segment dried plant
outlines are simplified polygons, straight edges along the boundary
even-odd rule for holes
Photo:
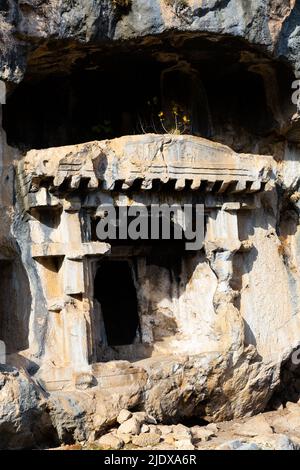
[[[190,129],[190,125],[191,121],[188,115],[184,111],[181,106],[174,102],[172,102],[172,109],[168,111],[168,115],[167,118],[162,110],[158,115],[162,127],[165,132],[171,134],[179,135],[189,133]]]
[[[148,112],[143,115],[143,119],[139,114],[138,118],[139,122],[139,127],[138,131],[142,131],[143,133],[170,134],[178,135],[191,133],[191,119],[187,112],[177,103],[173,101],[163,111],[158,108],[158,97],[154,97],[147,102]]]

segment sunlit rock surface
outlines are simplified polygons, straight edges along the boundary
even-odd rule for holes
[[[0,294],[0,338],[6,345],[6,365],[1,365],[0,382],[2,449],[92,442],[115,426],[120,410],[143,410],[157,422],[166,426],[190,419],[216,422],[247,417],[300,398],[300,375],[297,352],[300,345],[299,192],[299,109],[292,102],[293,82],[300,63],[299,48],[300,5],[298,1],[225,1],[165,0],[139,1],[58,1],[39,2],[29,1],[4,1],[0,16],[0,76],[6,85],[6,104],[1,106],[0,159],[0,259],[2,286]],[[205,205],[205,239],[200,250],[186,250],[183,242],[158,240],[156,245],[137,240],[124,243],[98,240],[95,227],[103,215],[98,206],[108,203],[115,208],[166,203]],[[134,438],[137,446],[158,444],[157,429],[150,429],[148,438]],[[113,435],[101,441],[122,448],[125,437]],[[264,447],[263,440],[251,438],[250,444]],[[270,445],[280,447],[275,437]],[[198,446],[187,436],[190,446]]]

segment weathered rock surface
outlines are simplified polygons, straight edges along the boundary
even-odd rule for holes
[[[142,434],[133,437],[132,442],[135,445],[141,447],[151,447],[151,448],[157,445],[160,441],[160,435],[156,433],[145,433],[147,434]]]
[[[125,409],[121,410],[117,418],[117,422],[120,424],[128,420],[132,417],[132,413],[129,411]]]
[[[49,62],[41,63],[42,52],[51,50],[51,43],[63,39],[71,42],[66,48],[74,48],[74,43],[82,44],[81,50],[75,51],[70,63],[65,61],[65,67],[69,67],[83,53],[84,45],[101,41],[128,40],[161,34],[173,29],[183,33],[228,34],[262,46],[275,55],[285,57],[295,63],[299,64],[299,34],[295,27],[299,19],[299,7],[297,2],[290,0],[281,1],[275,0],[268,2],[261,0],[243,3],[238,0],[231,0],[227,2],[209,1],[200,3],[193,0],[180,1],[150,0],[133,0],[128,2],[129,7],[124,9],[116,7],[120,2],[108,0],[63,2],[55,0],[44,3],[34,1],[18,2],[7,2],[1,13],[1,32],[3,44],[3,53],[1,61],[2,77],[19,82],[26,67],[26,53],[30,46],[34,50],[33,59],[45,68],[50,66]],[[61,50],[56,56],[56,62],[65,60],[65,51]]]
[[[115,450],[119,449],[123,440],[122,449],[185,450],[204,450],[208,449],[213,450],[299,450],[300,446],[300,433],[297,431],[289,431],[288,425],[282,427],[280,432],[276,432],[276,423],[279,418],[283,420],[290,412],[286,409],[279,411],[265,413],[254,418],[224,422],[218,423],[218,428],[214,433],[209,429],[210,425],[199,426],[199,425],[188,427],[182,425],[178,426],[156,425],[151,432],[137,435],[127,435],[126,439],[119,438],[118,429],[114,429],[93,443],[81,443],[81,448],[104,449],[111,449]],[[293,416],[296,420],[300,407],[298,404],[298,408],[293,409]],[[180,428],[180,434],[177,433]],[[247,435],[244,434],[247,429]]]
[[[188,439],[191,437],[191,431],[185,426],[181,424],[177,424],[179,425],[174,425],[172,430],[174,438],[177,440],[181,440]]]
[[[175,443],[176,449],[181,450],[194,450],[195,448],[195,447],[192,443],[190,439],[184,439],[180,440],[176,440]]]
[[[99,446],[104,450],[115,449],[113,450],[118,450],[122,448],[124,444],[124,441],[120,438],[110,433],[102,436],[101,437],[98,442]]]
[[[216,431],[212,431],[212,430],[206,427],[198,427],[194,426],[192,430],[193,439],[195,440],[204,441],[209,441],[211,438],[216,436]]]
[[[236,431],[240,436],[253,437],[254,437],[261,434],[271,434],[273,433],[273,429],[271,427],[267,422],[263,415],[259,415],[255,417],[250,419],[244,424],[239,426]]]
[[[140,422],[137,418],[133,417],[129,419],[121,424],[118,430],[118,433],[123,434],[138,435],[140,432],[141,426]]]
[[[291,103],[293,75],[300,70],[300,2],[292,0],[217,1],[135,0],[124,2],[108,0],[5,1],[0,14],[0,78],[6,81],[8,96],[17,102],[6,115],[3,123],[11,137],[8,120],[15,131],[8,146],[4,130],[0,129],[0,258],[3,287],[1,295],[0,332],[8,344],[8,361],[18,368],[0,367],[0,448],[16,448],[92,442],[115,450],[125,446],[189,449],[214,448],[242,449],[299,449],[299,412],[296,404],[269,414],[218,427],[189,428],[178,423],[185,417],[221,421],[251,416],[270,408],[279,408],[291,399],[300,399],[300,368],[295,355],[299,347],[300,323],[299,222],[300,196],[299,105]],[[209,214],[203,251],[183,256],[176,266],[164,266],[160,255],[149,263],[147,256],[138,258],[136,280],[141,308],[140,337],[127,346],[108,348],[106,338],[98,334],[102,320],[98,299],[91,290],[96,274],[86,266],[109,253],[111,246],[92,239],[99,201],[119,198],[130,202],[145,197],[149,205],[155,189],[170,183],[173,200],[182,202],[187,191],[193,201],[201,193]],[[196,104],[205,102],[204,137],[142,131],[126,138],[127,109],[117,110],[113,117],[122,122],[116,136],[89,142],[76,140],[71,105],[79,98],[74,91],[84,76],[96,69],[105,75],[111,53],[115,62],[134,51],[139,69],[143,56],[160,71],[176,67],[199,79],[194,67],[217,49],[209,75],[198,81],[201,96]],[[57,90],[55,79],[66,77],[62,93],[68,96],[68,132],[63,132],[67,122],[55,122],[50,136],[52,117],[62,115],[61,109],[47,105],[32,123],[21,113],[21,123],[30,127],[26,142],[17,139],[16,115],[32,106],[25,97],[34,76],[35,84],[42,79]],[[72,135],[76,144],[43,145],[54,137]],[[246,87],[237,103],[229,102],[242,82]],[[254,84],[253,101],[244,106],[249,83]],[[220,93],[216,76],[226,77],[230,76]],[[112,122],[105,119],[99,126],[110,134]],[[49,115],[48,125],[39,123],[41,114]],[[31,136],[41,138],[40,145],[30,145]],[[228,103],[224,97],[230,88],[234,90]],[[137,195],[130,199],[137,183],[141,184]],[[220,56],[229,66],[221,70]],[[107,80],[118,75],[113,67]],[[127,77],[123,95],[131,84]],[[105,88],[100,90],[101,97],[109,94]],[[120,83],[111,80],[115,92]],[[225,124],[218,123],[222,111]],[[133,99],[128,92],[128,108]],[[81,109],[84,122],[88,113]],[[201,80],[209,82],[206,90]]]
[[[54,444],[59,442],[56,432],[52,424],[47,411],[46,400],[41,391],[28,376],[25,372],[1,364],[0,369],[0,449],[17,449],[30,448],[41,445],[45,446]]]

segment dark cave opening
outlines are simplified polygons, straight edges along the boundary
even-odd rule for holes
[[[105,259],[101,264],[97,271],[94,283],[94,294],[101,306],[106,335],[108,346],[113,346],[128,345],[133,343],[137,335],[137,331],[139,327],[139,322],[136,291],[133,280],[131,267],[128,261],[124,260],[111,260]]]
[[[6,354],[12,354],[27,349],[29,345],[28,341],[29,331],[29,320],[31,305],[31,299],[29,283],[24,269],[19,260],[9,259],[0,259],[1,280],[0,303],[0,340],[4,341],[6,350]]]
[[[281,365],[279,382],[277,386],[274,390],[272,395],[268,403],[265,411],[270,411],[278,409],[281,405],[285,406],[287,402],[291,402],[295,403],[299,402],[300,396],[300,348],[296,347],[289,356]]]
[[[268,83],[263,75],[272,69],[273,80],[278,81],[280,107],[282,102],[289,102],[285,95],[290,92],[290,73],[283,64],[269,61],[264,57],[255,56],[255,52],[245,52],[246,45],[230,40],[225,44],[201,38],[183,38],[180,47],[168,37],[160,42],[147,45],[115,46],[106,50],[99,48],[81,51],[81,57],[66,69],[58,63],[43,70],[43,58],[28,60],[28,70],[24,80],[15,89],[10,91],[4,111],[3,122],[9,144],[22,150],[46,148],[54,146],[71,145],[93,140],[109,139],[126,135],[149,133],[168,133],[197,135],[224,143],[239,151],[251,151],[280,130],[274,110],[278,104],[270,103],[270,94],[266,87],[274,87],[275,83]],[[69,57],[74,51],[66,49],[65,62],[72,61]],[[54,48],[44,57],[53,61]],[[268,151],[262,147],[261,153]]]

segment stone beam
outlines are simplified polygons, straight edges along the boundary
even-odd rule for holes
[[[51,243],[33,244],[31,248],[31,256],[34,258],[40,258],[58,256],[64,256],[70,260],[82,260],[86,256],[90,256],[90,257],[108,254],[110,250],[110,245],[106,243],[98,241],[100,242],[84,242],[80,244],[55,243]]]
[[[139,136],[128,136],[108,141],[98,141],[71,146],[29,151],[17,167],[20,197],[26,201],[24,205],[26,210],[32,207],[56,205],[60,202],[56,196],[63,197],[82,186],[88,191],[94,191],[98,188],[107,191],[128,191],[136,181],[142,190],[153,190],[153,182],[167,183],[172,181],[175,191],[186,189],[208,192],[215,191],[221,193],[257,192],[263,189],[265,184],[274,179],[273,156],[246,154],[238,154],[228,147],[202,138],[185,135],[178,136],[146,134]]]

